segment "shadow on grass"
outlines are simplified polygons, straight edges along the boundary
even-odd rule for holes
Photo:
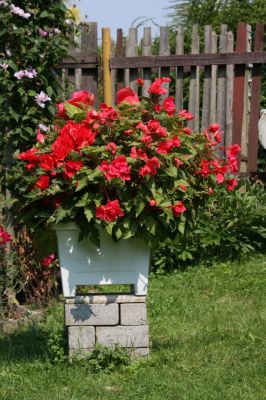
[[[180,340],[176,339],[153,339],[151,349],[156,350],[154,351],[165,350],[172,350],[176,349],[177,345],[180,344]]]
[[[52,331],[47,329],[42,328],[36,324],[33,324],[25,328],[17,331],[12,334],[0,336],[0,362],[11,362],[28,361],[37,360],[42,361],[46,360],[49,354],[48,339]]]

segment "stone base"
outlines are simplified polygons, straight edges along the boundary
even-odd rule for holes
[[[65,323],[68,335],[68,344],[69,356],[78,355],[85,356],[91,352],[96,344],[112,347],[117,345],[128,350],[132,358],[149,355],[149,335],[147,321],[146,296],[122,295],[111,295],[101,295],[79,296],[75,298],[66,299],[65,306]]]

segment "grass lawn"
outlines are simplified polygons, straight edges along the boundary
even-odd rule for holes
[[[61,326],[63,319],[63,304],[53,305],[49,310],[46,323],[37,324],[29,329],[20,331],[16,334],[0,338],[0,400],[7,400],[180,400],[266,400],[266,371],[265,358],[266,314],[266,259],[261,256],[255,256],[252,260],[239,264],[219,264],[210,269],[202,268],[193,269],[158,278],[151,278],[148,305],[151,343],[151,355],[149,359],[131,365],[114,373],[100,372],[96,374],[84,365],[53,365],[47,361],[47,334],[56,326]]]

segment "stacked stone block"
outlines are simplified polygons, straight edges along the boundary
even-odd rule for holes
[[[74,298],[66,299],[65,308],[65,323],[68,334],[68,340],[69,356],[76,354],[85,355],[93,350],[94,346],[98,343],[105,346],[112,347],[116,345],[120,346],[129,350],[133,357],[148,355],[149,351],[149,337],[147,321],[146,296],[138,296],[121,294],[117,295],[100,295],[78,296]]]

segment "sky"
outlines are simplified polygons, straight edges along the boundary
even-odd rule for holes
[[[111,30],[111,37],[116,38],[116,28],[122,28],[125,33],[127,33],[128,29],[136,18],[141,17],[154,18],[154,23],[161,26],[165,26],[170,21],[166,16],[169,11],[165,9],[170,5],[170,0],[90,0],[77,0],[68,2],[70,5],[74,3],[79,7],[82,16],[82,20],[86,20],[89,22],[98,22],[99,38],[101,35],[101,29],[108,26]],[[151,26],[153,34],[154,35],[158,33],[158,29],[150,20],[143,26]],[[134,25],[134,28],[138,22],[137,20]],[[85,15],[87,15],[87,19],[85,19]]]

